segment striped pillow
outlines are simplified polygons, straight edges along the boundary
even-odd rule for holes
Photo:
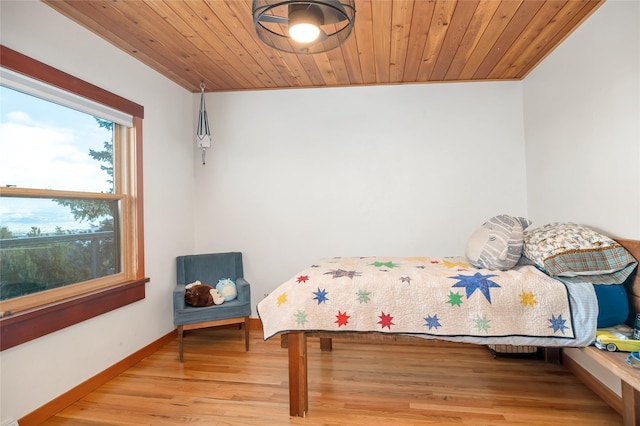
[[[513,268],[518,262],[522,254],[523,238],[523,231],[531,222],[525,218],[512,216],[503,214],[491,218],[472,234],[467,243],[465,254],[470,263],[475,267],[493,270],[507,270]]]

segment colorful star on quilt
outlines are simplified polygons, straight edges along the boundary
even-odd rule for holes
[[[302,311],[297,311],[296,315],[295,313],[296,320],[296,324],[299,325],[304,325],[307,321],[307,316],[306,312]]]
[[[356,294],[358,298],[359,303],[367,303],[370,301],[370,297],[371,292],[360,289],[359,289],[357,293]]]
[[[384,266],[391,269],[395,267],[398,267],[399,265],[392,262],[393,261],[385,262],[376,261],[369,265],[371,265],[376,267],[380,267]]]
[[[469,298],[476,290],[480,290],[490,304],[491,303],[490,288],[500,288],[500,285],[488,279],[497,275],[494,274],[484,275],[478,272],[472,276],[458,275],[454,277],[449,277],[460,281],[451,287],[464,287],[466,290],[466,297]]]
[[[561,331],[564,336],[564,330],[570,328],[566,326],[565,327],[566,320],[562,318],[562,314],[560,314],[557,318],[552,313],[552,318],[547,320],[549,320],[551,324],[548,328],[553,328],[554,333],[558,331]]]
[[[430,331],[430,329],[435,327],[436,329],[441,326],[437,317],[436,313],[433,317],[428,315],[426,318],[424,318],[426,322],[425,326],[429,328]]]
[[[338,324],[338,327],[345,325],[345,327],[348,323],[348,319],[351,317],[345,313],[347,312],[343,313],[340,311],[338,311],[338,313],[336,316],[337,320],[334,322]]]
[[[475,320],[475,326],[479,331],[483,331],[488,332],[489,328],[490,328],[489,324],[490,320],[486,318],[486,315],[484,315],[481,319],[478,315]]]
[[[333,270],[325,273],[325,275],[333,275],[333,279],[344,277],[347,277],[353,279],[355,275],[356,276],[361,276],[361,273],[356,271],[347,271],[340,269],[336,269],[338,270]]]
[[[452,306],[456,306],[460,307],[462,302],[462,295],[458,293],[459,292],[453,293],[451,290],[448,296],[449,298],[450,299],[446,302],[448,303]]]
[[[452,262],[446,259],[442,259],[442,264],[448,268],[460,267],[461,268],[467,268],[470,266],[466,263],[462,262]]]
[[[400,277],[401,284],[402,283],[406,283],[411,284],[411,278],[407,276],[408,277]]]
[[[381,324],[381,328],[384,329],[386,326],[390,331],[391,325],[395,325],[392,321],[393,317],[389,314],[385,314],[382,310],[380,317],[379,315],[380,321],[376,324]]]
[[[318,305],[327,301],[328,300],[327,295],[328,293],[324,290],[326,289],[320,290],[318,287],[318,291],[312,293],[316,296],[313,299],[317,300],[318,304]]]
[[[280,305],[281,305],[287,302],[287,295],[286,293],[282,293],[282,294],[278,296],[277,301],[277,306],[280,307]]]
[[[302,275],[297,278],[297,283],[304,283],[308,281],[309,280],[309,276],[307,275]]]
[[[535,299],[535,294],[531,292],[526,292],[525,294],[524,289],[519,295],[521,300],[520,303],[524,306],[529,306],[533,309],[538,302]]]

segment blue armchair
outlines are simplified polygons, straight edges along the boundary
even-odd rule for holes
[[[177,257],[177,285],[173,292],[174,318],[174,325],[177,327],[180,363],[183,361],[183,332],[187,330],[239,323],[244,323],[245,339],[245,350],[249,351],[249,320],[251,313],[251,306],[250,285],[243,277],[242,253],[238,252],[190,255]],[[198,280],[205,284],[215,286],[219,279],[229,278],[236,283],[237,291],[237,299],[230,301],[226,301],[219,305],[204,307],[194,307],[185,303],[185,285]]]

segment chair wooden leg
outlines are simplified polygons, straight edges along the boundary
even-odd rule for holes
[[[183,326],[178,326],[177,329],[178,336],[179,356],[179,360],[182,364],[183,360]]]
[[[249,351],[250,331],[250,317],[246,315],[244,324],[245,332],[245,347],[246,351]]]

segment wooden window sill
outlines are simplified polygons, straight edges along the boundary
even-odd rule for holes
[[[151,280],[147,278],[142,278],[100,291],[50,305],[18,313],[0,319],[0,351],[2,351],[86,320],[145,298],[145,284]]]

